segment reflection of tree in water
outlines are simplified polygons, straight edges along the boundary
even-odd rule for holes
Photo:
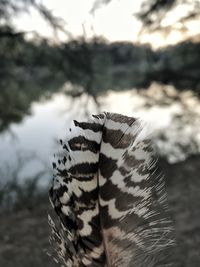
[[[93,113],[112,109],[112,112],[121,112],[121,109],[134,115],[147,117],[147,122],[150,118],[150,123],[149,127],[153,129],[153,136],[159,154],[167,159],[171,162],[181,161],[194,154],[200,153],[200,138],[199,134],[200,130],[199,120],[200,114],[200,101],[198,96],[196,96],[194,92],[188,90],[186,91],[180,92],[172,86],[162,85],[157,83],[153,83],[148,89],[142,89],[138,90],[134,89],[123,92],[115,92],[110,90],[107,94],[103,94],[97,97],[98,106],[96,106],[92,96],[86,94],[83,88],[79,87],[76,90],[78,96],[76,101],[72,102],[67,111],[72,113],[71,118],[72,120],[74,116],[81,117],[87,117]],[[72,84],[66,83],[63,91],[70,94],[70,90],[75,91]],[[160,123],[159,120],[166,120],[166,123]],[[126,108],[122,108],[125,102],[126,104]]]
[[[46,163],[43,162],[43,169],[37,170],[35,174],[31,174],[31,170],[28,174],[26,173],[27,177],[24,179],[22,173],[25,167],[26,169],[26,164],[30,164],[30,162],[36,161],[40,161],[40,165],[42,162],[42,160],[32,153],[27,153],[18,151],[16,157],[15,162],[5,162],[0,168],[0,175],[1,179],[0,184],[0,212],[4,211],[13,210],[13,209],[17,210],[25,207],[30,210],[34,208],[35,204],[39,201],[43,201],[47,198],[44,193],[44,188],[41,187],[44,176],[47,174],[48,170]]]
[[[98,109],[98,96],[104,93],[109,89],[120,91],[125,89],[138,88],[148,88],[154,80],[163,84],[173,84],[176,88],[181,90],[190,88],[199,94],[199,80],[200,74],[199,61],[200,53],[199,44],[195,44],[191,42],[184,42],[173,47],[169,47],[154,51],[147,45],[135,45],[126,42],[108,43],[101,38],[95,38],[88,42],[85,37],[75,40],[70,37],[69,42],[53,44],[48,41],[38,37],[28,41],[24,32],[17,32],[12,24],[10,17],[16,16],[27,11],[32,7],[36,9],[51,25],[54,29],[63,30],[64,28],[61,20],[57,18],[39,1],[26,0],[14,1],[6,1],[0,1],[0,19],[1,23],[0,28],[0,86],[1,90],[0,99],[0,131],[7,129],[12,122],[20,122],[24,116],[30,112],[30,106],[33,101],[39,101],[43,98],[48,97],[59,90],[66,82],[70,82],[74,85],[74,89],[70,91],[71,96],[77,97],[85,93],[89,96],[85,101],[85,106],[88,107],[88,100],[92,97]],[[159,16],[177,4],[177,0],[169,1],[163,1],[153,0],[146,3],[145,7],[138,16],[143,22],[145,27],[147,28],[153,25],[158,25],[157,20],[161,19]],[[191,2],[194,18],[198,11],[197,1]],[[75,90],[78,87],[84,88],[84,92]],[[111,1],[96,1],[98,7],[98,2],[107,3]],[[190,19],[192,15],[190,12]]]
[[[20,122],[24,115],[28,113],[30,106],[33,101],[38,101],[43,97],[48,97],[53,93],[59,90],[67,81],[75,85],[73,90],[69,91],[73,97],[77,97],[84,93],[74,89],[80,87],[84,88],[84,92],[91,96],[98,106],[97,99],[99,95],[103,94],[109,89],[120,91],[133,88],[148,88],[153,81],[157,81],[163,84],[173,84],[179,90],[191,89],[199,94],[199,79],[200,75],[199,60],[199,45],[190,43],[184,43],[177,46],[156,51],[153,51],[147,46],[138,47],[129,43],[119,43],[107,44],[102,40],[98,40],[88,43],[82,40],[76,41],[72,41],[64,45],[50,46],[46,40],[38,43],[27,41],[22,37],[14,41],[9,38],[3,38],[3,42],[0,43],[0,55],[1,59],[0,84],[1,88],[0,101],[0,107],[1,121],[0,130],[4,130],[8,127],[10,122]],[[13,47],[11,54],[9,47]]]
[[[155,141],[156,142],[159,154],[165,157],[168,157],[170,161],[184,160],[186,158],[190,155],[196,154],[200,153],[200,126],[199,122],[200,114],[200,102],[198,97],[191,91],[187,91],[180,93],[172,86],[161,86],[157,84],[153,84],[148,90],[144,90],[139,93],[145,100],[144,106],[147,110],[153,107],[167,108],[172,110],[171,114],[172,114],[170,125],[165,129],[161,129],[156,132]]]
[[[153,80],[166,84],[173,84],[179,89],[192,89],[199,93],[199,80],[200,74],[199,62],[200,52],[199,45],[191,42],[187,42],[171,47],[157,51],[152,51],[149,46],[138,46],[127,43],[119,43],[109,44],[100,38],[95,38],[91,42],[87,42],[85,38],[74,40],[70,35],[69,42],[55,45],[49,44],[48,41],[38,37],[31,41],[26,40],[26,36],[24,32],[17,32],[12,23],[11,17],[15,17],[24,12],[29,12],[31,7],[38,11],[49,24],[56,30],[60,30],[64,31],[64,22],[59,18],[54,16],[47,7],[37,0],[29,0],[11,1],[8,0],[4,1],[0,1],[0,38],[0,85],[1,89],[0,104],[0,112],[1,116],[0,127],[0,132],[8,127],[10,122],[20,122],[23,116],[29,112],[30,104],[34,101],[38,101],[40,97],[57,90],[67,81],[82,86],[88,94],[96,101],[98,95],[110,89],[117,90],[124,90],[124,88],[148,88]],[[192,1],[187,0],[183,1],[171,0],[169,1],[159,0],[144,1],[141,11],[137,15],[139,19],[143,22],[143,28],[147,31],[158,30],[163,21],[171,10],[184,4],[188,7],[188,12],[176,22],[183,25],[192,19],[196,19],[199,15],[200,5],[198,0]],[[113,0],[98,0],[94,2],[93,12],[103,4],[107,4]],[[169,25],[168,30],[172,29],[173,25]]]
[[[0,27],[0,85],[1,89],[0,100],[0,131],[8,129],[11,122],[21,122],[24,116],[30,113],[30,107],[32,103],[46,99],[54,93],[60,91],[68,83],[72,84],[71,89],[63,91],[75,99],[79,98],[81,107],[85,109],[85,115],[89,114],[89,108],[92,104],[97,113],[100,109],[99,96],[103,95],[110,89],[117,91],[136,88],[143,97],[148,96],[146,103],[149,107],[159,105],[165,107],[174,103],[179,105],[181,111],[174,115],[171,125],[171,133],[160,133],[160,140],[173,140],[172,133],[179,133],[181,141],[179,145],[179,154],[186,151],[190,152],[199,150],[197,139],[193,124],[193,130],[189,129],[192,121],[196,121],[197,115],[194,110],[189,107],[183,93],[174,93],[169,96],[170,90],[157,90],[152,97],[149,93],[155,84],[151,85],[155,81],[160,83],[173,85],[180,91],[187,89],[192,90],[199,95],[200,85],[200,70],[199,66],[200,48],[199,43],[186,42],[154,51],[147,45],[134,45],[126,42],[108,43],[99,37],[88,42],[84,37],[77,40],[72,39],[68,42],[54,45],[43,39],[26,40],[24,33],[16,32],[9,18],[27,10],[32,6],[38,10],[55,28],[60,29],[62,24],[60,20],[52,15],[49,10],[38,1],[21,0],[15,3],[10,1],[0,1],[0,8],[1,18],[4,22]],[[143,21],[145,29],[158,28],[159,23],[173,7],[177,5],[177,0],[167,1],[150,0],[137,16]],[[192,6],[193,13],[189,12],[185,20],[197,17],[198,1],[185,1]],[[68,110],[76,109],[80,112],[79,107],[74,106],[74,100]],[[187,142],[184,136],[185,130],[190,138]],[[111,1],[96,1],[97,7],[100,2],[107,3]],[[150,87],[150,91],[142,91],[141,89]]]
[[[61,94],[62,92],[66,97],[70,97],[71,101],[70,105],[63,111],[68,113],[72,115],[73,120],[73,116],[89,118],[91,114],[91,112],[98,114],[100,111],[100,104],[97,96],[93,94],[89,94],[84,88],[78,85],[73,84],[69,82],[66,82],[63,86],[61,90]]]

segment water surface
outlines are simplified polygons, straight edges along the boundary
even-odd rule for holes
[[[114,92],[111,90],[105,95],[98,97],[99,106],[98,107],[93,99],[85,94],[78,98],[73,98],[63,92],[54,94],[49,100],[32,103],[31,108],[31,114],[25,116],[19,124],[11,123],[9,129],[0,134],[0,145],[1,149],[0,160],[1,180],[7,180],[12,179],[15,175],[21,182],[25,179],[34,177],[39,172],[44,171],[45,174],[41,182],[43,184],[47,183],[51,177],[51,166],[52,156],[56,150],[59,138],[65,138],[71,121],[73,119],[81,120],[86,118],[90,114],[95,114],[101,111],[107,111],[121,113],[130,116],[140,117],[148,122],[148,126],[153,134],[156,143],[161,154],[167,157],[170,162],[174,162],[184,160],[189,153],[195,153],[200,151],[200,125],[199,121],[200,109],[199,100],[191,93],[179,95],[179,100],[174,101],[173,96],[178,93],[172,88],[168,87],[168,96],[155,84],[147,91],[138,93],[138,90],[129,90],[121,92]]]

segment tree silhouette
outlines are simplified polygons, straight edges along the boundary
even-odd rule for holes
[[[147,31],[164,30],[171,30],[175,26],[178,24],[180,30],[184,30],[186,28],[186,24],[192,20],[197,20],[200,16],[200,1],[198,0],[145,0],[142,5],[140,11],[136,14],[135,14],[137,18],[141,20],[143,24],[143,26]],[[180,8],[184,8],[186,12],[180,13],[182,12],[178,12],[178,17],[176,12],[176,17],[177,15],[176,21],[167,25],[163,24],[164,19],[166,19],[170,12],[172,12],[176,10],[180,10]]]
[[[170,30],[175,26],[171,24],[166,26],[163,25],[162,22],[169,14],[173,10],[184,6],[187,11],[181,15],[177,17],[177,23],[179,23],[179,28],[181,24],[181,30],[185,29],[187,22],[192,20],[196,20],[200,18],[200,0],[143,0],[140,11],[132,15],[136,16],[143,24],[143,30],[150,32],[157,30]],[[90,12],[93,13],[103,5],[109,4],[111,2],[117,0],[96,0]]]
[[[12,18],[17,16],[22,13],[29,13],[30,9],[33,8],[38,11],[41,16],[47,21],[54,30],[58,30],[65,31],[64,28],[64,22],[61,18],[54,16],[50,10],[43,4],[40,1],[36,0],[20,0],[16,1],[12,0],[0,0],[0,38],[5,37],[17,37],[26,33],[26,32],[19,31],[21,32],[16,32],[15,28],[12,22]]]

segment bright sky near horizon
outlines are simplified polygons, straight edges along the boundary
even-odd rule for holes
[[[103,37],[110,41],[122,41],[126,40],[134,42],[138,41],[138,34],[140,30],[141,24],[132,14],[139,10],[143,1],[141,0],[113,0],[107,5],[101,7],[92,15],[90,12],[94,4],[94,0],[61,0],[57,1],[53,0],[44,0],[41,2],[52,11],[54,15],[61,17],[66,23],[66,29],[75,37],[83,35],[83,29],[84,27],[87,39],[95,35]],[[24,14],[17,18],[14,22],[17,28],[29,31],[35,31],[44,36],[53,38],[53,31],[40,15],[33,8],[29,14]],[[158,33],[142,36],[141,42],[150,42],[155,47],[164,46],[162,45],[176,43],[181,37],[182,33],[179,31],[173,31],[167,38]],[[182,5],[177,12],[177,14],[184,13],[187,9]],[[63,41],[65,37],[62,33],[58,36]],[[175,14],[172,14],[171,20],[175,20],[176,18]],[[191,28],[194,32],[196,28],[194,25]],[[168,21],[164,22],[168,24]]]
[[[53,14],[60,17],[64,19],[66,23],[66,29],[71,32],[73,36],[78,36],[83,35],[83,24],[85,29],[87,38],[95,34],[103,36],[111,41],[118,40],[134,40],[140,28],[140,23],[134,18],[133,13],[140,8],[141,1],[124,0],[113,0],[110,4],[103,6],[96,11],[93,16],[90,12],[94,4],[94,0],[59,0],[59,2],[54,0],[43,0],[44,5],[54,12]],[[18,28],[25,29],[28,31],[35,30],[41,34],[48,37],[52,35],[52,31],[51,29],[35,10],[31,10],[31,13],[23,15],[14,21]]]

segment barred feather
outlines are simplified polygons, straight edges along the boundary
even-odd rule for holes
[[[54,177],[53,184],[50,190],[50,200],[60,220],[60,226],[56,227],[54,223],[50,218],[50,223],[52,230],[52,237],[59,260],[66,267],[132,267],[173,266],[169,256],[173,247],[173,228],[167,205],[163,179],[157,170],[157,166],[150,140],[144,133],[144,128],[139,120],[117,114],[107,113],[101,113],[88,122],[74,122],[67,135],[66,140],[60,140],[61,149],[57,155],[57,161],[53,163],[54,171]]]

